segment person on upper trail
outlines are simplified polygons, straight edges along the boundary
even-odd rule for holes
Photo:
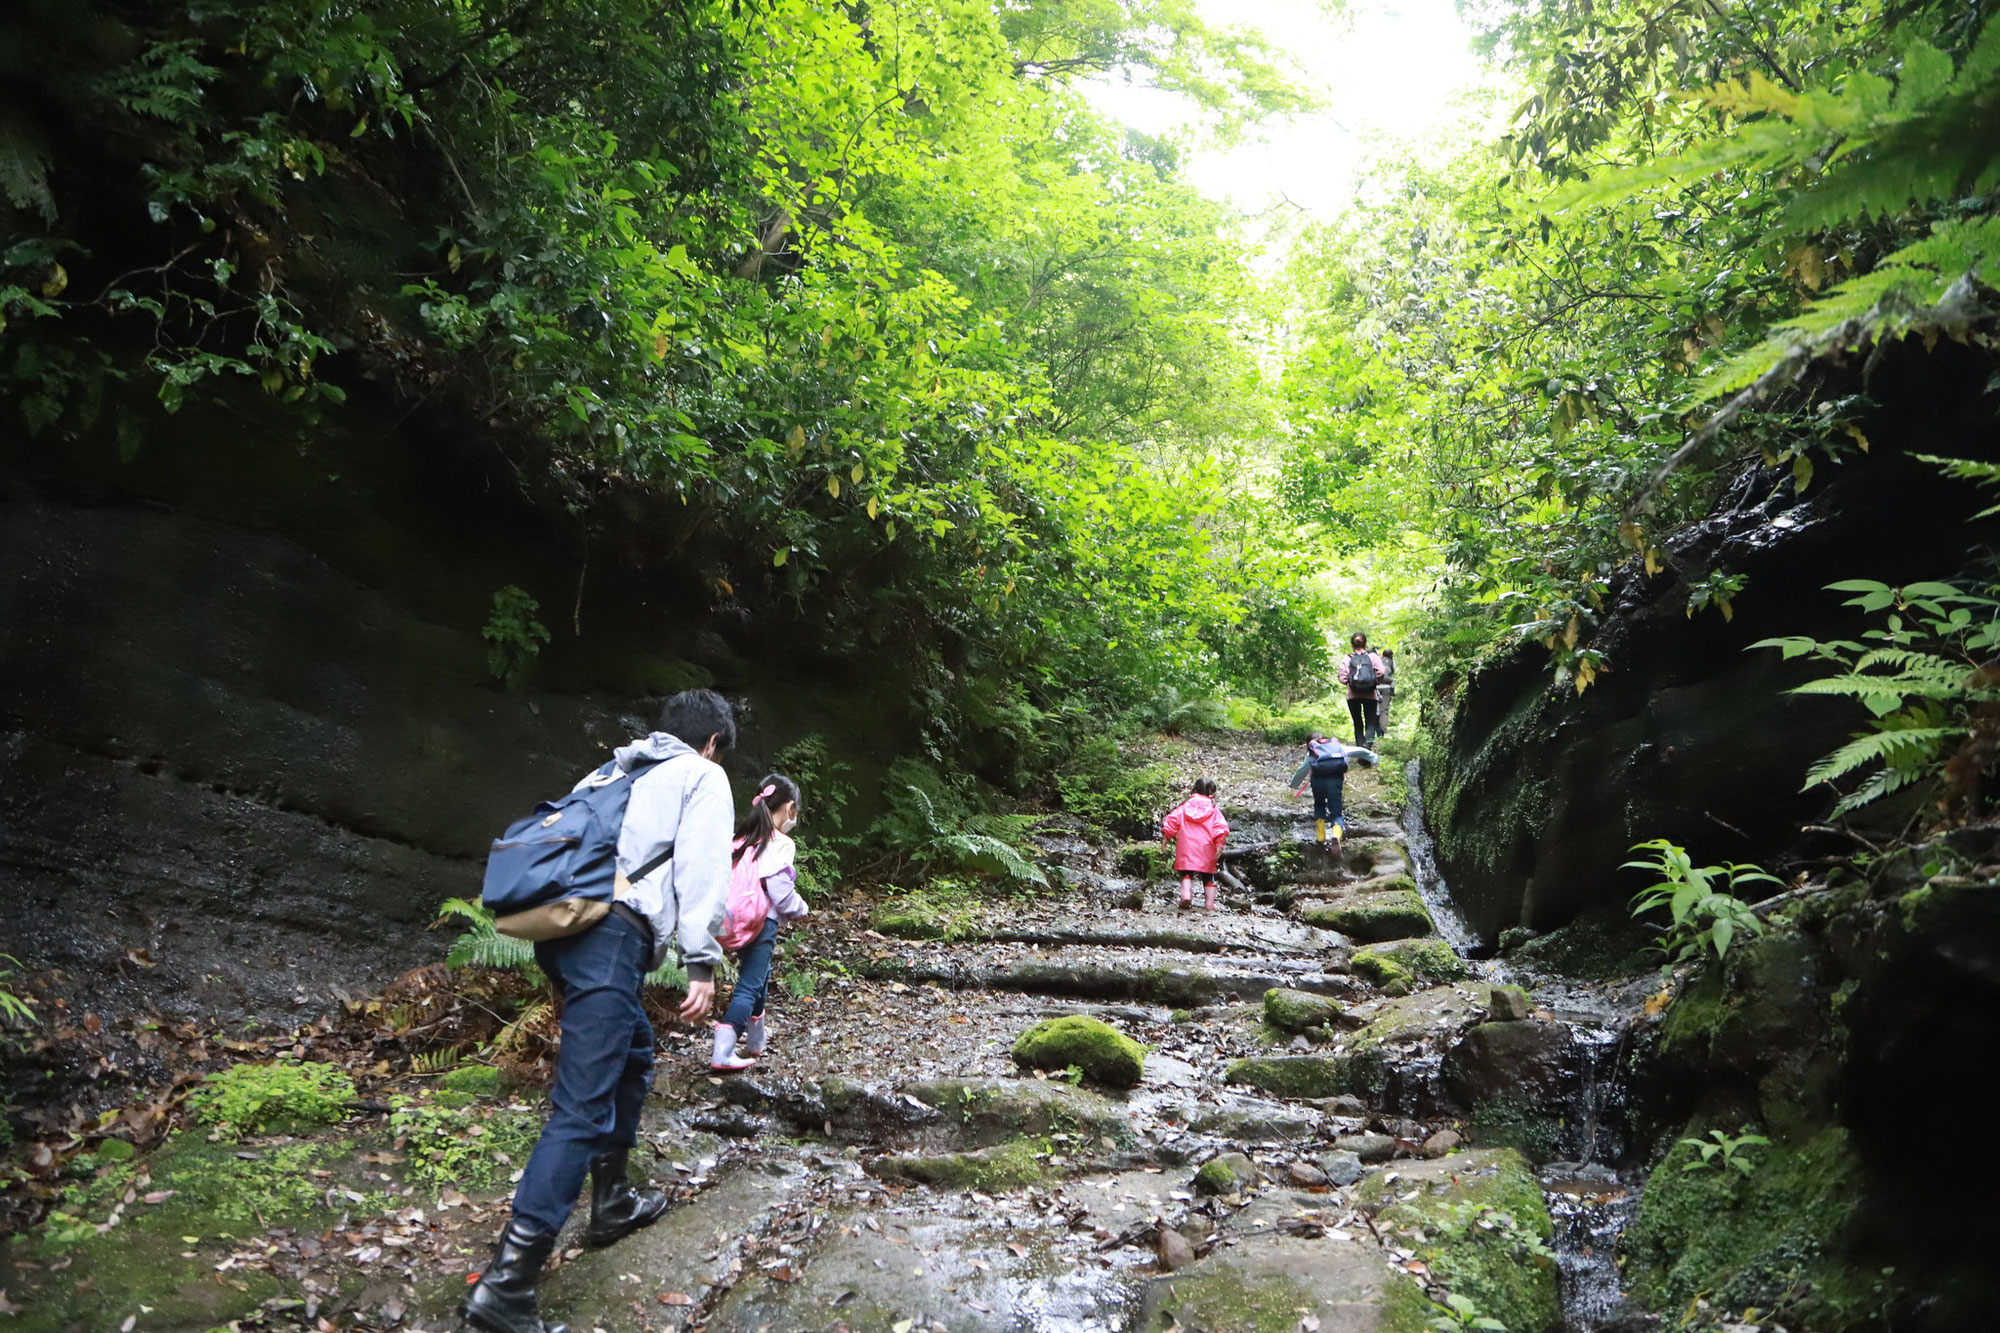
[[[1395,689],[1396,663],[1394,649],[1384,649],[1381,654],[1385,667],[1384,676],[1378,684],[1376,693],[1377,709],[1375,737],[1380,739],[1385,737],[1387,728],[1390,724],[1390,711]]]
[[[796,846],[788,831],[795,827],[803,805],[797,783],[780,773],[765,775],[737,832],[732,850],[733,866],[727,918],[720,937],[724,946],[737,951],[738,976],[723,1020],[715,1023],[711,1070],[720,1073],[737,1073],[753,1067],[766,1049],[768,1038],[765,1015],[775,944],[782,924],[808,916],[809,907],[797,891]]]
[[[1376,708],[1377,690],[1388,675],[1388,665],[1380,654],[1369,649],[1366,634],[1357,632],[1350,639],[1352,650],[1337,669],[1337,680],[1347,687],[1347,702],[1354,729],[1356,748],[1366,748],[1373,736],[1381,735]]]
[[[1337,847],[1344,836],[1343,792],[1345,775],[1352,761],[1372,765],[1378,761],[1373,751],[1359,747],[1347,747],[1338,738],[1315,734],[1306,741],[1306,757],[1291,777],[1294,796],[1302,796],[1309,780],[1313,794],[1317,841],[1324,846],[1330,833]]]
[[[1188,911],[1192,906],[1192,883],[1198,878],[1205,886],[1205,910],[1214,910],[1217,904],[1216,880],[1223,843],[1229,832],[1227,821],[1213,799],[1218,789],[1214,778],[1203,776],[1194,781],[1192,794],[1164,818],[1162,840],[1173,847],[1175,869],[1180,878],[1179,909]]]
[[[606,1246],[661,1218],[669,1204],[663,1191],[633,1188],[626,1165],[651,1081],[655,1039],[640,1000],[645,975],[659,966],[676,936],[689,981],[679,1018],[692,1024],[708,1014],[714,999],[713,970],[724,954],[712,931],[724,912],[729,888],[733,803],[727,777],[714,758],[734,745],[737,733],[731,705],[714,691],[698,689],[675,694],[665,704],[656,730],[616,750],[612,764],[584,776],[576,789],[615,781],[635,771],[616,845],[616,886],[610,911],[592,928],[535,944],[536,963],[562,991],[560,1042],[550,1099],[554,1109],[522,1173],[496,1253],[459,1308],[463,1319],[487,1333],[564,1333],[539,1317],[537,1279],[588,1175],[592,1183],[587,1245]]]

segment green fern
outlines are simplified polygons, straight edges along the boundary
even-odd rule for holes
[[[515,971],[539,982],[545,978],[535,962],[533,946],[530,942],[499,934],[494,926],[494,917],[478,903],[456,897],[445,900],[433,928],[454,920],[463,920],[469,925],[452,943],[444,960],[448,968],[483,967]]]
[[[1043,874],[1014,844],[1025,837],[1038,821],[1034,816],[970,815],[956,825],[941,818],[933,798],[920,787],[913,784],[906,787],[929,835],[916,849],[917,859],[934,868],[968,870],[1047,887]]]
[[[1733,133],[1680,154],[1606,174],[1556,193],[1546,202],[1551,211],[1621,205],[1650,190],[1688,185],[1710,176],[1806,176],[1811,182],[1789,203],[1784,216],[1789,231],[1808,234],[1855,218],[1897,216],[1913,206],[1937,209],[1951,201],[1980,199],[2000,185],[2000,24],[1988,24],[1973,49],[1955,71],[1950,57],[1918,40],[1903,50],[1895,81],[1863,71],[1849,74],[1837,85],[1790,91],[1757,74],[1692,96],[1739,121]],[[2000,221],[1983,202],[1969,215],[1940,217],[1927,235],[1883,257],[1870,271],[1833,287],[1757,345],[1726,360],[1708,377],[1703,396],[1711,398],[1747,387],[1757,396],[1791,381],[1817,354],[1911,331],[1960,336],[1980,310],[1973,284],[2000,285]]]

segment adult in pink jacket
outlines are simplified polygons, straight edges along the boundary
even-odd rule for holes
[[[1194,782],[1192,795],[1167,815],[1163,823],[1163,842],[1173,843],[1174,867],[1180,878],[1179,906],[1183,911],[1192,908],[1192,883],[1198,878],[1204,884],[1206,909],[1213,910],[1216,905],[1216,877],[1223,843],[1230,828],[1213,799],[1218,787],[1212,778],[1204,776]]]

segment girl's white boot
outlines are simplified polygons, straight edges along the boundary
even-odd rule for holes
[[[714,1072],[725,1073],[741,1072],[753,1068],[756,1062],[753,1058],[737,1055],[738,1034],[732,1025],[718,1021],[714,1026],[711,1068]]]

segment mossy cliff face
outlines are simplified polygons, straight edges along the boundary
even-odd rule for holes
[[[1662,1103],[1659,1157],[1622,1247],[1628,1281],[1652,1308],[1673,1309],[1704,1292],[1720,1308],[1781,1309],[1787,1324],[1831,1333],[1881,1327],[1943,1331],[1984,1326],[2000,1298],[2000,1222],[1989,1202],[2000,1193],[2000,1165],[1984,1150],[1932,1145],[1927,1128],[1981,1125],[1991,1117],[1990,1076],[2000,1059],[2000,889],[1991,876],[1926,872],[1947,865],[1992,864],[2000,838],[1990,829],[1963,831],[1910,857],[1878,868],[1874,882],[1807,897],[1778,912],[1768,933],[1696,975],[1657,1023],[1653,1083],[1676,1094]],[[1719,1159],[1705,1164],[1690,1138],[1712,1143],[1715,1130],[1732,1142],[1748,1131],[1772,1140],[1735,1149],[1747,1171]]]
[[[1771,865],[1825,811],[1825,795],[1798,789],[1811,763],[1848,739],[1856,724],[1851,706],[1783,693],[1824,668],[1746,647],[1764,637],[1790,635],[1853,640],[1862,626],[1825,583],[1860,575],[1894,584],[1954,575],[1970,550],[1994,542],[2000,523],[1965,521],[1985,505],[1980,494],[1903,451],[1990,457],[1995,408],[1982,390],[1988,372],[1977,358],[1923,353],[1908,343],[1886,351],[1867,384],[1875,405],[1860,423],[1874,446],[1868,453],[1823,469],[1803,497],[1775,471],[1747,471],[1701,521],[1657,538],[1668,558],[1655,576],[1630,559],[1612,575],[1590,643],[1607,664],[1583,693],[1553,680],[1547,648],[1532,639],[1491,657],[1458,682],[1449,708],[1429,707],[1421,754],[1425,802],[1444,872],[1461,913],[1488,942],[1512,925],[1553,928],[1597,901],[1622,905],[1633,889],[1617,871],[1632,843],[1662,836],[1690,849],[1698,864],[1751,860]],[[1688,617],[1688,578],[1720,569],[1749,580],[1728,621],[1710,609]],[[1939,411],[1944,402],[1963,404],[1952,418]]]

